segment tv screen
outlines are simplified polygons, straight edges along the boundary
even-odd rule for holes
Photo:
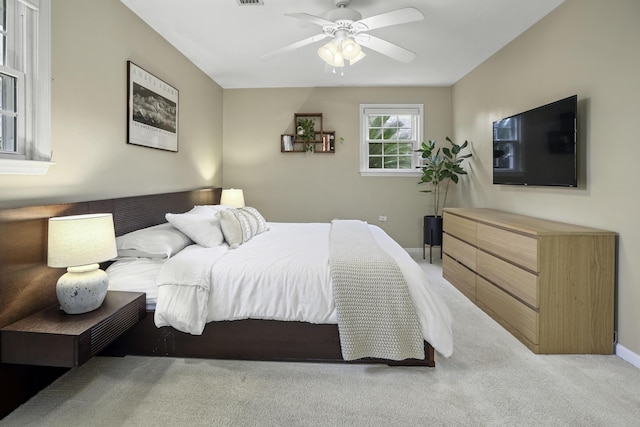
[[[509,117],[493,122],[493,184],[508,184],[542,186],[558,186],[577,187],[577,159],[576,155],[577,137],[576,130],[577,94],[558,101]]]

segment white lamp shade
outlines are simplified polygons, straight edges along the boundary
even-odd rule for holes
[[[366,55],[361,49],[359,53],[354,59],[349,60],[349,64],[352,65],[364,58]]]
[[[117,253],[113,220],[112,214],[89,214],[50,218],[48,222],[48,266],[56,268],[81,266],[103,262],[116,257]]]
[[[319,57],[325,61],[328,65],[333,65],[334,57],[338,51],[337,39],[336,41],[335,39],[330,41],[318,49],[317,53],[318,53]]]
[[[342,52],[344,59],[351,61],[360,55],[361,49],[360,45],[356,43],[353,39],[347,37],[342,43]]]
[[[245,203],[244,199],[243,190],[241,189],[230,189],[223,189],[221,196],[220,204],[230,206],[236,208],[240,208],[245,207]]]

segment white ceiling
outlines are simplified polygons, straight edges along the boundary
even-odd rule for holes
[[[259,59],[265,54],[323,31],[320,26],[283,15],[300,12],[321,16],[335,7],[335,0],[263,0],[264,5],[240,6],[238,0],[120,0],[223,88],[320,87],[347,86],[450,86],[559,5],[565,0],[396,0],[392,2],[380,0],[352,0],[350,7],[367,17],[406,7],[415,7],[425,15],[425,20],[372,30],[371,34],[415,52],[418,56],[411,63],[405,64],[365,48],[367,56],[355,65],[345,67],[343,76],[333,73],[316,54],[317,48],[326,43],[326,39],[266,61]]]

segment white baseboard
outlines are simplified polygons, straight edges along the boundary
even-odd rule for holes
[[[618,356],[624,360],[638,368],[640,368],[640,355],[637,354],[626,348],[620,344],[616,344],[615,352],[617,356]]]

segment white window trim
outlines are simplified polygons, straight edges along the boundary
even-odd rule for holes
[[[382,177],[380,176],[417,177],[421,176],[421,172],[418,168],[419,164],[419,154],[415,153],[411,163],[417,167],[404,171],[396,169],[392,170],[373,170],[368,168],[369,158],[367,138],[367,131],[368,127],[365,118],[365,111],[369,109],[394,110],[397,112],[404,110],[419,111],[419,118],[416,122],[416,141],[414,145],[414,150],[418,149],[422,140],[424,116],[424,108],[423,104],[360,104],[360,175],[368,177],[371,176]]]
[[[23,175],[43,175],[47,173],[49,166],[55,164],[51,160],[52,156],[51,141],[51,0],[40,0],[39,3],[22,0],[17,0],[31,7],[37,6],[39,10],[38,17],[39,35],[37,40],[39,53],[38,57],[37,76],[38,84],[34,94],[37,105],[35,119],[38,124],[36,128],[35,143],[25,147],[29,158],[25,160],[0,158],[0,174]]]

